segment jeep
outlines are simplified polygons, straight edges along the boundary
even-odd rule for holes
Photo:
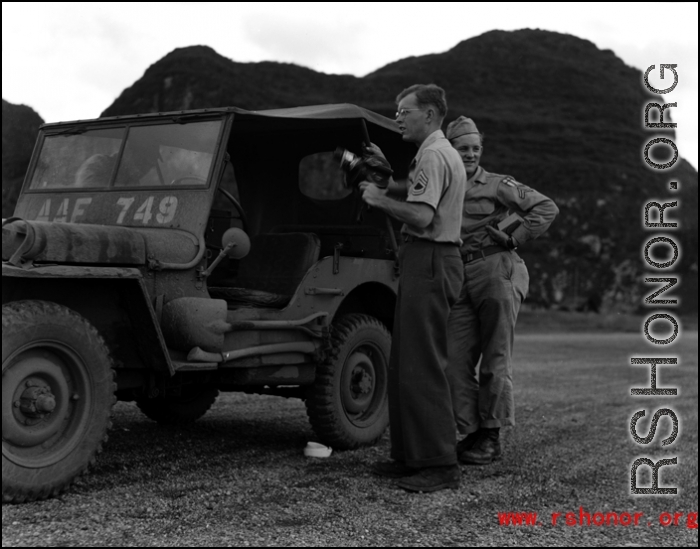
[[[364,207],[357,189],[349,188],[333,151],[340,147],[361,156],[367,143],[377,143],[401,177],[416,150],[402,140],[392,120],[351,104],[253,111],[233,107],[113,117],[42,125],[14,215],[2,222],[2,334],[3,502],[24,502],[53,496],[65,490],[92,463],[106,438],[115,401],[134,401],[146,416],[162,424],[192,422],[206,413],[222,390],[303,398],[312,428],[321,441],[339,450],[374,444],[388,427],[387,374],[397,281],[395,226],[381,212]]]

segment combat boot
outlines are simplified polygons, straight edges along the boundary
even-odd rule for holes
[[[484,465],[500,459],[502,454],[499,439],[499,428],[494,428],[490,429],[482,429],[482,433],[479,439],[471,449],[458,454],[459,460],[462,463],[472,465]]]
[[[456,450],[458,456],[468,450],[471,450],[479,440],[483,433],[481,429],[474,432],[469,434],[457,443]]]

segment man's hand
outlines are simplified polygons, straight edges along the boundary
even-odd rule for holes
[[[497,243],[503,246],[511,248],[509,245],[510,235],[491,226],[487,224],[486,229],[493,240]]]
[[[369,181],[361,181],[358,187],[362,193],[362,200],[370,206],[379,208],[396,219],[414,227],[423,228],[429,226],[433,219],[436,211],[428,204],[416,202],[407,202],[393,199],[388,193],[388,189],[381,188]]]
[[[359,188],[362,193],[362,199],[370,206],[379,206],[380,202],[384,199],[388,191],[379,187],[372,182],[364,181],[359,184]]]
[[[365,154],[379,157],[385,160],[387,159],[381,150],[376,144],[372,143],[370,143],[370,145],[364,147]]]

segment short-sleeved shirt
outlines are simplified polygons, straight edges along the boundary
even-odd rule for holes
[[[462,206],[466,185],[466,173],[460,156],[445,137],[441,130],[437,130],[428,136],[421,145],[409,168],[407,202],[428,204],[435,212],[433,219],[427,227],[421,228],[406,224],[402,227],[402,233],[433,241],[460,244],[460,232],[462,216]]]
[[[467,188],[464,198],[461,236],[463,243],[460,249],[463,255],[497,243],[489,235],[486,226],[496,224],[507,217],[511,212],[520,215],[524,222],[511,233],[519,244],[535,238],[547,230],[559,211],[554,202],[549,198],[535,190],[517,181],[512,176],[489,173],[479,166],[476,173],[467,181]]]

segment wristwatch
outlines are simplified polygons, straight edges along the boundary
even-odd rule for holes
[[[517,249],[517,242],[511,234],[506,242],[508,249],[513,250]]]

